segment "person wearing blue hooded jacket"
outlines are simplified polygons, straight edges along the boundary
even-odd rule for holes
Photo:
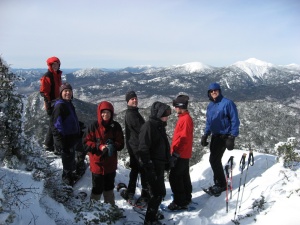
[[[221,191],[222,192],[226,190],[226,180],[223,169],[222,162],[222,158],[226,148],[233,151],[235,139],[239,134],[239,130],[240,120],[239,122],[237,107],[233,101],[224,97],[221,92],[221,86],[217,83],[210,83],[208,90],[208,96],[210,101],[211,101],[207,107],[206,118],[206,125],[204,130],[204,134],[201,139],[201,145],[206,147],[209,143],[207,142],[208,136],[212,135],[210,146],[210,157],[209,159],[211,167],[213,171],[214,179],[214,185],[209,188],[208,189],[211,194],[217,197],[221,195]]]
[[[72,87],[69,83],[64,83],[59,87],[60,94],[59,99],[55,102],[52,117],[53,120],[52,127],[54,139],[54,143],[57,150],[61,152],[61,156],[63,166],[62,181],[68,185],[73,186],[75,181],[77,178],[76,169],[75,152],[81,143],[81,131],[79,121],[76,114],[75,109],[72,103],[73,94]]]

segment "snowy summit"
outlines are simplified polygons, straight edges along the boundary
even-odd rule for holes
[[[268,72],[269,68],[273,67],[273,64],[262,61],[254,58],[251,58],[245,61],[239,61],[231,65],[239,68],[249,75],[250,77],[254,77],[255,76],[259,78],[263,78],[263,75]]]

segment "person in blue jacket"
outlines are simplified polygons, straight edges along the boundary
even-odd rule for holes
[[[64,83],[59,87],[60,94],[59,98],[54,105],[54,109],[52,114],[53,122],[52,127],[54,139],[55,146],[57,150],[61,152],[61,156],[63,166],[62,181],[68,185],[73,186],[76,179],[76,169],[75,152],[78,147],[81,143],[81,131],[79,121],[76,114],[75,109],[72,103],[73,94],[72,90],[72,86],[68,83]]]
[[[235,139],[239,134],[239,130],[240,120],[239,122],[237,107],[233,101],[224,97],[221,92],[221,86],[217,83],[210,83],[208,90],[208,96],[210,101],[211,101],[207,107],[206,118],[206,126],[204,130],[204,134],[201,139],[201,145],[206,147],[209,143],[207,142],[208,136],[212,135],[211,139],[210,148],[210,157],[209,159],[211,167],[213,171],[214,179],[214,185],[209,188],[210,193],[217,197],[220,196],[221,192],[226,191],[226,180],[223,169],[222,162],[222,158],[226,148],[233,151]]]

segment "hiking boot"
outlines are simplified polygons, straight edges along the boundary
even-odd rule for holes
[[[209,189],[212,194],[216,197],[220,196],[222,192],[226,190],[226,186],[223,186],[215,185],[209,188]]]
[[[128,193],[128,191],[124,189],[124,191],[123,189],[120,193],[121,197],[122,197],[130,203],[134,203],[134,193]]]
[[[62,177],[62,181],[67,185],[69,186],[73,186],[75,184],[76,180],[76,172],[74,171],[63,171]]]
[[[135,204],[135,200],[134,195],[133,193],[128,193],[128,197],[127,201],[131,204]]]
[[[136,202],[135,205],[138,207],[143,208],[147,207],[148,203],[148,198],[140,197],[139,197]]]
[[[42,146],[45,151],[54,152],[55,148],[54,150],[54,146],[48,146],[44,144],[42,145],[44,146]]]
[[[163,213],[160,211],[158,211],[156,215],[156,219],[159,220],[163,220],[165,218]]]
[[[177,205],[174,201],[172,202],[168,205],[168,209],[173,211],[180,210],[184,210],[188,209],[187,205],[185,205],[181,206]]]
[[[153,221],[146,221],[145,219],[144,224],[145,225],[163,225],[163,223],[161,223],[161,222],[157,220]]]
[[[54,151],[54,154],[58,156],[61,155],[61,151],[55,148],[54,147],[53,153]]]

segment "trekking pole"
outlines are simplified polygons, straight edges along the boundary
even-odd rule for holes
[[[228,188],[230,188],[231,195],[232,197],[232,170],[233,160],[233,156],[231,156],[228,161],[224,169],[226,174],[226,211],[228,214],[228,200],[229,202],[228,197]],[[229,175],[229,166],[231,169],[231,178]]]
[[[251,149],[249,155],[248,159],[248,163],[246,171],[244,180],[243,189],[240,201],[239,210],[239,212],[241,207],[243,196],[244,191],[247,177],[248,169],[249,169],[249,165],[253,166],[254,165],[254,161],[253,152]]]
[[[243,171],[245,167],[245,159],[247,154],[245,153],[244,153],[241,158],[240,163],[241,172],[240,177],[238,192],[236,207],[236,209],[234,215],[234,222],[235,220],[235,219],[237,211],[239,196],[241,183],[242,181]]]
[[[233,182],[232,184],[232,178],[233,164],[233,160],[234,156],[231,156],[229,160],[228,159],[228,164],[230,161],[230,199],[232,199],[232,193],[233,185],[232,187]]]

